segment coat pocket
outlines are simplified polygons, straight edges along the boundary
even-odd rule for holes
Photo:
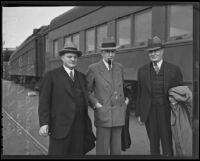
[[[96,121],[103,123],[108,122],[110,119],[110,112],[111,112],[109,107],[108,107],[102,106],[104,107],[98,108],[96,109],[94,114]]]

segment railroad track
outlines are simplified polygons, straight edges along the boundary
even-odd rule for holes
[[[32,143],[36,145],[36,146],[42,153],[42,154],[46,155],[48,151],[48,149],[37,140],[32,134],[28,131],[16,120],[4,109],[6,108],[2,108],[3,116],[4,116],[10,120],[8,121],[11,121],[14,125],[15,126],[20,129],[27,139],[31,141]]]

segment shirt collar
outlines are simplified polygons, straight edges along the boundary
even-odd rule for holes
[[[64,65],[63,66],[65,70],[68,74],[70,77],[70,74],[71,70],[74,76],[74,69],[72,69],[72,70],[68,68]]]
[[[157,64],[159,68],[160,69],[163,62],[163,59],[161,59]]]
[[[107,62],[103,59],[103,62],[108,70],[109,70],[109,66]],[[111,69],[112,67],[112,62],[111,64]]]
[[[159,69],[160,69],[163,62],[163,59],[162,59],[158,62],[157,63]]]

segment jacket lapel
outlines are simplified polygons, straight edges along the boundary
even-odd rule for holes
[[[63,65],[60,70],[61,72],[62,79],[63,81],[64,87],[69,94],[73,97],[74,97],[73,91],[72,90],[71,84],[70,80],[71,82],[70,78],[71,79],[67,73],[64,69]]]
[[[88,100],[87,96],[87,92],[85,87],[83,78],[78,71],[75,70],[75,75],[77,78],[77,79],[79,82],[81,86],[81,88],[83,92],[84,97],[86,101],[86,105],[87,104],[87,100]]]
[[[150,69],[151,63],[149,63],[145,68],[145,72],[144,72],[146,80],[147,88],[148,86],[149,91],[151,91],[150,77]]]
[[[170,67],[169,69],[168,64],[164,61],[163,60],[163,64],[162,64],[164,68],[164,89],[165,95],[168,91],[166,90],[168,90],[168,86],[170,74]]]
[[[99,72],[103,79],[111,85],[112,85],[112,78],[108,70],[102,60],[100,63],[99,70]]]

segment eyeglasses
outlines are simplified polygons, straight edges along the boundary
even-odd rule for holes
[[[154,53],[160,50],[160,47],[159,49],[151,50],[148,51],[150,55],[151,54]]]
[[[103,52],[109,53],[113,53],[117,51],[115,50],[103,50]]]

